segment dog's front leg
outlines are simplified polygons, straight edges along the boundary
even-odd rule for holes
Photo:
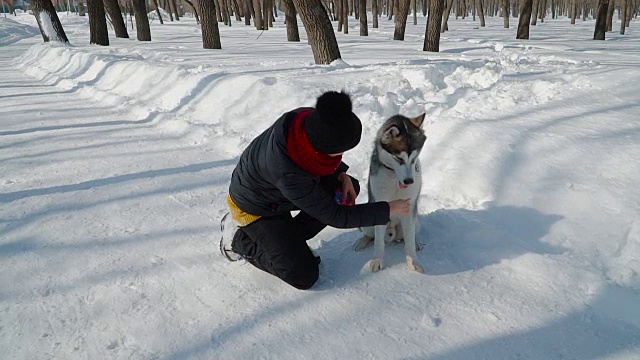
[[[385,237],[386,233],[387,225],[375,225],[374,250],[375,258],[369,261],[367,265],[373,272],[377,272],[383,268],[383,262],[385,243]]]
[[[420,263],[418,262],[416,252],[416,219],[410,215],[405,217],[401,218],[401,222],[404,234],[405,249],[407,265],[409,269],[417,272],[424,273],[424,270]]]

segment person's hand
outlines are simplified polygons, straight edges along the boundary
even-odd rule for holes
[[[341,205],[349,205],[347,206],[355,205],[355,200],[357,196],[350,176],[343,172],[339,175],[338,180],[342,183],[342,187],[343,193],[340,202]]]
[[[401,200],[396,200],[388,202],[390,210],[390,215],[393,216],[397,216],[399,217],[408,215],[411,207],[409,200],[410,199],[399,199]]]

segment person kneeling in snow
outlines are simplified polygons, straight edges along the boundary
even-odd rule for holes
[[[349,167],[340,160],[344,152],[355,147],[361,139],[362,124],[356,115],[352,113],[352,104],[349,96],[343,92],[326,92],[318,98],[315,108],[299,108],[283,114],[273,125],[252,141],[248,148],[244,150],[232,175],[227,202],[230,210],[222,220],[223,235],[220,244],[221,253],[230,261],[236,261],[243,258],[256,267],[276,276],[298,289],[309,289],[318,280],[320,258],[315,256],[306,243],[328,225],[338,228],[352,228],[387,224],[391,215],[406,215],[410,209],[407,201],[379,202],[355,205],[355,199],[359,192],[358,181],[345,173]],[[292,210],[300,210],[299,214],[292,218]]]

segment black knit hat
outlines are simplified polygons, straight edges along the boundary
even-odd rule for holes
[[[326,154],[342,153],[353,148],[359,143],[361,137],[362,127],[361,122],[356,115],[352,113],[352,104],[349,95],[343,92],[330,91],[323,94],[318,98],[314,111],[309,115],[305,121],[307,135],[313,147],[319,152]]]

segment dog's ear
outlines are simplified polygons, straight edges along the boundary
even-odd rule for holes
[[[387,144],[391,143],[392,140],[400,134],[400,130],[394,125],[390,127],[383,133],[383,135],[381,141],[383,144]]]
[[[411,118],[410,121],[412,124],[418,128],[421,128],[425,118],[426,114],[427,113],[424,113],[414,118]]]

